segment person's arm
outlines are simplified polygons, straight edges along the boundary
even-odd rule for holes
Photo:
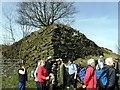
[[[24,75],[25,73],[25,69],[24,67],[22,71],[20,68],[19,73],[20,74]]]
[[[63,63],[66,68],[68,68],[68,64],[67,66],[65,63]]]
[[[75,72],[74,79],[76,79],[77,75],[77,68],[75,64],[74,63]]]
[[[77,71],[75,71],[74,79],[78,78],[77,77]]]

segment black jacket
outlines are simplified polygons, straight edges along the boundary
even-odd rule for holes
[[[19,82],[26,82],[27,80],[27,70],[24,75],[20,74],[19,71],[19,70],[23,70],[21,67],[18,71],[18,76]]]
[[[111,66],[106,65],[103,67],[104,71],[105,69],[108,77],[108,83],[107,88],[110,88],[115,87],[116,78],[116,74],[115,69]]]
[[[52,65],[57,61],[47,61],[45,65],[45,67],[47,71],[48,74],[52,73]]]

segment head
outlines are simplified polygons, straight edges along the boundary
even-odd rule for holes
[[[40,66],[44,67],[45,65],[45,61],[43,60],[40,61]]]
[[[69,59],[68,62],[68,64],[72,64],[73,62],[73,60]]]
[[[110,57],[105,59],[105,64],[110,66],[114,66],[114,63],[113,58]]]
[[[20,65],[21,68],[25,68],[25,65],[23,64]]]
[[[103,56],[101,54],[99,58],[103,58]]]
[[[93,59],[89,59],[87,62],[87,64],[93,67],[95,67],[95,60]]]

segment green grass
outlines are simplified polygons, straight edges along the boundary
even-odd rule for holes
[[[2,75],[2,88],[18,88],[18,76],[17,71],[18,67],[14,69],[16,69],[16,72],[13,74],[6,75]],[[26,84],[26,87],[29,88],[35,88],[36,86],[35,82],[33,78],[32,79],[30,75],[32,68],[33,67],[29,67],[28,70],[28,80]],[[87,60],[91,58],[96,59],[100,56],[88,56],[90,57],[86,57],[85,59],[78,58],[78,59],[74,61],[77,63],[81,63],[82,64],[82,68],[83,67],[87,66]],[[117,57],[113,54],[107,54],[106,53],[105,58],[108,57]],[[80,88],[81,87],[81,83],[80,85],[79,81],[78,79],[77,88]],[[60,89],[59,83],[59,79],[58,82],[58,86]],[[119,80],[119,87],[120,85],[120,78]],[[73,88],[73,86],[70,87]],[[67,84],[67,81],[66,82]]]

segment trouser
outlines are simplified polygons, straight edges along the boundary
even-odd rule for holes
[[[39,90],[39,83],[40,82],[36,81],[36,86],[37,90]]]
[[[73,75],[69,75],[67,83],[67,84],[70,88],[70,84],[73,83],[74,84],[74,88],[78,87],[77,86],[77,79],[74,79],[74,75],[76,74],[71,74]]]
[[[38,90],[46,90],[45,87],[46,89],[46,85],[45,84],[47,83],[43,82],[39,82],[38,85]]]
[[[26,83],[24,82],[19,82],[19,90],[25,90],[25,87]]]

